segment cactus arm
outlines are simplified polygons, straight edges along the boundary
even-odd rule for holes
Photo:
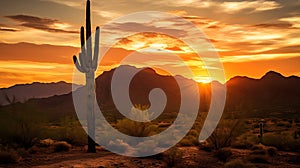
[[[87,61],[89,65],[87,66],[91,68],[92,64],[92,39],[90,38],[91,36],[91,26],[90,9],[90,0],[87,1],[86,12],[86,47],[87,53],[86,51],[87,55]]]
[[[84,29],[83,25],[80,30],[80,35],[81,49],[82,57],[81,55],[82,59],[81,57],[80,61],[81,64],[87,72],[88,68],[88,65],[86,56],[85,43]]]
[[[84,31],[84,27],[82,26],[80,30],[80,36],[81,48],[83,48],[85,44],[85,40]]]
[[[80,72],[85,73],[81,66],[80,65],[78,61],[76,56],[74,54],[73,59],[73,61],[76,67]]]
[[[97,26],[96,31],[95,39],[94,52],[93,62],[92,65],[93,71],[96,71],[98,65],[98,61],[99,47],[99,42],[100,28],[98,27]]]
[[[85,53],[79,53],[79,59],[81,67],[84,72],[88,72],[88,69],[86,65],[85,58]]]

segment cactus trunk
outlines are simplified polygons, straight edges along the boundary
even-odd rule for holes
[[[96,151],[95,146],[95,140],[94,142],[95,136],[95,123],[94,110],[95,96],[95,92],[94,88],[95,88],[94,76],[94,72],[90,72],[92,73],[86,74],[86,81],[87,95],[88,111],[87,115],[88,133],[88,152],[93,153],[97,152]]]
[[[86,38],[84,38],[84,27],[81,27],[80,34],[81,49],[81,53],[79,53],[79,62],[76,56],[73,56],[73,60],[76,67],[80,72],[85,73],[86,81],[86,87],[87,109],[87,116],[88,138],[88,152],[96,152],[95,143],[94,138],[95,140],[95,128],[94,105],[96,100],[95,97],[95,72],[97,68],[98,64],[99,41],[99,37],[100,31],[99,27],[96,28],[94,51],[94,53],[92,53],[92,47],[91,28],[90,5],[90,0],[87,0],[86,13]]]

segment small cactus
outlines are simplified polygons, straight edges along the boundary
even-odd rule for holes
[[[87,114],[88,130],[88,152],[92,152],[92,153],[96,152],[95,144],[94,140],[95,136],[95,122],[94,113],[95,91],[95,72],[97,68],[98,64],[99,42],[100,29],[98,26],[96,29],[95,38],[94,53],[92,53],[92,48],[91,27],[90,4],[90,0],[87,0],[86,13],[86,39],[85,41],[84,32],[84,28],[82,25],[80,32],[81,51],[79,54],[79,62],[75,55],[73,56],[73,60],[76,67],[81,73],[85,73],[86,79],[87,99],[88,97],[87,106],[88,110]]]
[[[260,143],[262,143],[263,139],[263,129],[264,125],[263,122],[260,122],[259,125],[259,135],[258,135]]]

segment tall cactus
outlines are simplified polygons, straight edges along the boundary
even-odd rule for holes
[[[86,40],[85,42],[84,31],[84,27],[82,26],[80,31],[81,47],[81,51],[79,54],[79,62],[75,55],[73,56],[73,60],[76,67],[81,73],[85,73],[86,81],[87,105],[87,115],[88,137],[88,152],[95,153],[96,151],[94,139],[95,139],[95,121],[94,114],[95,92],[95,72],[97,68],[98,64],[99,42],[99,34],[100,30],[98,26],[96,29],[95,39],[94,52],[93,54],[92,52],[92,47],[91,28],[90,5],[90,0],[87,0],[86,11]]]

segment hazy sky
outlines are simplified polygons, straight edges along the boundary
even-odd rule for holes
[[[286,76],[293,75],[300,75],[300,0],[251,0],[243,1],[233,0],[229,1],[209,0],[165,0],[161,1],[145,0],[91,0],[93,13],[93,28],[97,25],[101,26],[114,19],[133,12],[154,11],[165,12],[179,16],[193,23],[206,34],[218,51],[224,66],[227,80],[237,75],[259,78],[269,70],[275,70]],[[47,82],[64,80],[70,82],[73,70],[72,56],[79,53],[79,27],[84,24],[86,0],[2,0],[0,6],[0,87],[7,87],[17,83],[29,83],[34,81]],[[154,47],[185,55],[185,60],[193,64],[194,57],[188,52],[186,46],[174,39],[161,35],[150,36],[146,32],[135,36],[122,39],[109,54],[110,58],[128,54],[135,50],[147,47]],[[146,23],[142,24],[128,24],[128,28],[136,29],[140,26],[146,26],[156,29],[170,29],[170,23],[161,24]],[[173,22],[172,29],[181,30],[183,34],[189,32],[183,25]],[[115,67],[117,63],[108,61],[105,67],[100,67],[99,72]],[[206,76],[199,71],[197,79],[204,81]],[[111,28],[115,30],[110,37],[114,37],[113,33],[118,33],[116,28]]]

